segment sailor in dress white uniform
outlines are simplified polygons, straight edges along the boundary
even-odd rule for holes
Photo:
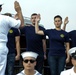
[[[38,54],[34,52],[24,52],[21,54],[23,59],[23,64],[24,70],[17,74],[18,75],[43,75],[41,74],[36,70],[35,71],[36,61]]]
[[[19,20],[15,20],[15,19],[8,16],[5,16],[0,14],[0,75],[5,75],[5,71],[7,59],[8,49],[6,45],[8,40],[7,37],[8,31],[9,31],[11,27],[17,28],[25,26],[24,25],[24,21],[22,13],[21,8],[18,2],[16,1],[15,0],[14,5],[15,11],[17,12]],[[1,0],[0,1],[0,11],[1,13],[3,2],[2,4]]]
[[[70,49],[69,52],[69,53],[71,57],[71,61],[73,65],[74,66],[70,69],[63,71],[62,71],[60,75],[76,75],[76,47],[74,47]]]

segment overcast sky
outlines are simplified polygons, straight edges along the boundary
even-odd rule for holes
[[[41,15],[41,22],[39,23],[43,24],[46,29],[50,28],[54,28],[54,25],[53,20],[54,16],[59,15],[61,15],[64,21],[64,19],[67,15],[69,18],[69,22],[67,26],[66,31],[70,31],[75,29],[76,31],[76,8],[75,10],[76,6],[76,0],[16,0],[18,1],[19,1],[20,4],[22,9],[23,15],[27,17],[31,17],[29,16],[33,13],[40,13]],[[3,7],[2,13],[9,12],[15,14],[16,13],[14,9],[14,2],[15,0],[2,0],[4,4]]]

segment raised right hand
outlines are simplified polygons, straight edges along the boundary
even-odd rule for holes
[[[67,16],[64,21],[64,25],[68,24],[69,21]]]
[[[38,22],[39,22],[41,18],[40,15],[41,14],[37,14],[35,21]]]
[[[20,12],[21,10],[21,8],[19,2],[15,1],[14,3],[14,7],[16,12]]]

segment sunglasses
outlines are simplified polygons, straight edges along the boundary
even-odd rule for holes
[[[22,60],[26,63],[28,63],[30,60],[30,63],[34,63],[36,60],[29,59],[31,60],[25,59],[27,60]]]

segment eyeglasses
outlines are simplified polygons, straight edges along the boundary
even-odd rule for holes
[[[25,59],[27,60],[22,60],[26,63],[28,63],[30,60],[30,63],[34,63],[36,60],[29,59],[31,60]]]

